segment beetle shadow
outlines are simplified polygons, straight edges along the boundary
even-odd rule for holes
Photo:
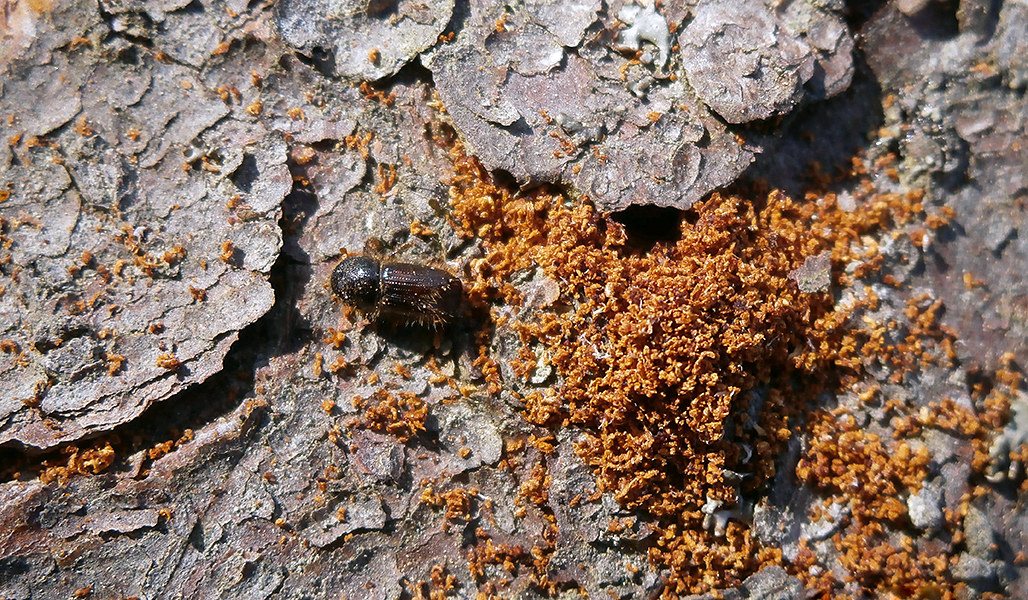
[[[445,331],[431,326],[418,323],[407,323],[393,319],[381,318],[370,322],[368,327],[386,342],[405,353],[425,355],[434,351],[439,347],[438,339]]]
[[[425,356],[434,356],[438,358],[451,357],[460,361],[461,357],[471,357],[476,332],[485,325],[485,320],[474,309],[465,307],[464,311],[451,322],[435,324],[431,323],[413,322],[389,318],[371,319],[368,325],[382,340],[399,350],[401,354]]]

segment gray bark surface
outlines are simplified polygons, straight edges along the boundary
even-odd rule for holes
[[[975,369],[995,369],[1009,352],[1020,365],[1028,358],[1028,222],[1028,5],[964,0],[954,14],[944,3],[886,2],[869,15],[834,0],[665,3],[429,0],[425,2],[57,1],[52,4],[7,0],[0,15],[0,339],[0,420],[0,598],[67,598],[86,588],[90,597],[193,598],[408,597],[442,563],[464,583],[450,594],[471,599],[480,591],[464,567],[479,527],[496,543],[531,550],[553,516],[559,531],[548,575],[571,595],[643,597],[662,591],[662,574],[646,560],[651,531],[641,519],[615,534],[610,520],[632,517],[606,493],[594,501],[578,501],[596,486],[591,469],[575,454],[576,431],[560,430],[548,457],[528,444],[514,465],[499,465],[509,442],[553,433],[527,423],[510,392],[462,394],[432,382],[427,356],[456,381],[481,384],[470,327],[434,332],[349,329],[342,344],[324,341],[349,326],[326,283],[343,250],[359,252],[375,237],[398,259],[461,267],[480,252],[446,223],[450,154],[435,142],[452,128],[487,168],[508,173],[518,185],[555,184],[611,213],[642,204],[684,209],[739,178],[762,179],[801,198],[811,159],[835,169],[858,149],[872,159],[893,151],[899,158],[896,192],[925,188],[927,204],[956,210],[956,222],[921,249],[899,240],[885,249],[885,272],[910,289],[945,301],[944,323],[958,334],[961,369],[927,368],[918,380],[890,383],[888,372],[874,373],[892,395],[919,407],[945,396],[967,405]],[[1028,566],[1013,559],[1028,549],[1024,470],[998,453],[992,492],[974,500],[955,574],[972,591],[1028,597]],[[804,538],[823,563],[837,559],[832,524],[807,518],[822,499],[790,477],[803,441],[799,439],[751,516],[754,536],[794,559]],[[971,441],[931,431],[920,440],[935,456],[926,487],[908,500],[912,536],[929,546],[938,540],[944,510],[957,510],[971,489]],[[345,425],[358,411],[351,400],[382,388],[415,394],[428,408],[427,433],[407,439]],[[76,453],[104,434],[119,451],[104,473],[42,481],[27,466]],[[801,582],[776,566],[759,572],[723,597],[790,598],[801,592]],[[425,487],[475,489],[466,520],[421,500]],[[547,508],[514,502],[533,465],[545,462],[552,477]],[[507,578],[504,597],[540,597],[528,569],[489,565],[482,580]],[[1028,401],[1022,395],[996,446],[1012,450],[1028,440]],[[891,436],[889,415],[844,395],[835,400],[884,437]],[[491,347],[504,372],[521,347],[513,331],[499,329]],[[907,297],[882,288],[878,319],[901,319]],[[812,289],[824,288],[826,261],[813,260],[795,278]],[[528,277],[517,283],[530,298],[551,296],[553,283]],[[434,232],[415,236],[414,221]],[[554,382],[542,371],[532,385]]]

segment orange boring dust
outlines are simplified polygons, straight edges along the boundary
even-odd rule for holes
[[[878,553],[897,565],[911,565],[912,576],[900,581],[866,577],[870,589],[949,590],[944,560],[923,561],[884,541],[880,528],[900,521],[907,508],[899,495],[920,487],[926,458],[906,446],[844,430],[814,404],[819,393],[855,386],[867,366],[915,370],[919,361],[950,360],[952,338],[933,321],[938,307],[922,301],[911,303],[911,324],[902,331],[902,347],[890,343],[886,325],[860,322],[857,313],[875,309],[879,299],[860,280],[876,274],[884,261],[873,238],[927,221],[920,194],[858,194],[856,209],[844,211],[831,193],[797,202],[776,191],[751,199],[716,194],[685,212],[678,238],[642,249],[630,245],[624,226],[597,212],[586,197],[574,202],[543,187],[521,193],[500,186],[459,144],[454,148],[455,171],[450,190],[454,224],[464,237],[477,236],[486,255],[471,262],[472,279],[465,287],[473,306],[522,305],[523,299],[510,278],[536,269],[559,286],[559,299],[510,323],[524,346],[512,367],[526,382],[540,360],[533,348],[544,347],[561,379],[555,393],[530,392],[523,397],[525,419],[538,426],[579,428],[587,437],[575,450],[593,468],[599,490],[609,493],[624,507],[649,515],[656,533],[648,551],[652,564],[671,569],[662,595],[666,598],[737,586],[744,577],[769,564],[781,564],[827,597],[835,585],[829,564],[820,578],[808,575],[810,564],[785,565],[780,550],[759,546],[747,525],[732,519],[720,536],[705,528],[702,507],[712,502],[729,509],[775,475],[776,459],[798,433],[831,438],[805,453],[800,476],[824,491],[839,493],[844,484],[867,484],[876,474],[866,464],[889,470],[887,482],[865,490],[876,497],[860,505],[863,513],[884,518],[867,530],[847,528],[838,545],[844,554],[867,538]],[[820,254],[830,255],[832,286],[865,289],[843,309],[835,304],[831,289],[804,294],[789,275]],[[842,472],[843,480],[818,479],[825,463]],[[845,565],[855,577],[864,577],[858,559]],[[931,217],[932,227],[945,225],[945,218]],[[859,465],[846,480],[848,464]]]

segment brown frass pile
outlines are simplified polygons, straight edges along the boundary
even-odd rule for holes
[[[704,507],[733,508],[744,491],[758,489],[774,475],[776,458],[805,421],[817,393],[855,382],[863,366],[891,355],[883,349],[869,356],[862,349],[876,337],[873,330],[850,326],[851,312],[877,303],[870,289],[843,310],[835,308],[831,290],[812,290],[808,282],[820,278],[847,285],[879,270],[882,256],[866,234],[892,228],[895,235],[912,235],[897,229],[925,216],[919,194],[868,194],[854,211],[842,211],[831,194],[796,202],[777,192],[755,195],[756,200],[717,194],[686,212],[677,239],[642,248],[631,244],[621,223],[596,213],[586,197],[574,202],[544,189],[515,194],[499,185],[457,147],[451,198],[457,230],[480,239],[486,255],[471,262],[470,300],[480,306],[521,306],[524,301],[511,276],[555,281],[560,296],[541,310],[493,311],[495,326],[515,331],[523,344],[513,371],[527,382],[544,359],[560,374],[554,394],[526,386],[523,396],[525,418],[536,425],[580,428],[587,440],[575,449],[596,472],[598,490],[612,493],[621,506],[651,515],[657,534],[649,552],[652,563],[669,567],[672,575],[664,592],[667,597],[732,586],[763,565],[782,562],[779,550],[759,547],[746,525],[731,520],[721,536],[704,525]],[[811,266],[820,263],[831,273],[811,273]],[[946,223],[941,217],[927,220],[930,227]]]

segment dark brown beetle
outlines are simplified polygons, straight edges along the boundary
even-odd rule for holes
[[[415,322],[431,325],[445,324],[454,320],[459,310],[463,293],[462,281],[445,271],[420,265],[396,262],[392,263],[383,262],[361,255],[346,257],[334,270],[331,277],[331,289],[346,303],[364,312],[378,316],[406,322]]]

